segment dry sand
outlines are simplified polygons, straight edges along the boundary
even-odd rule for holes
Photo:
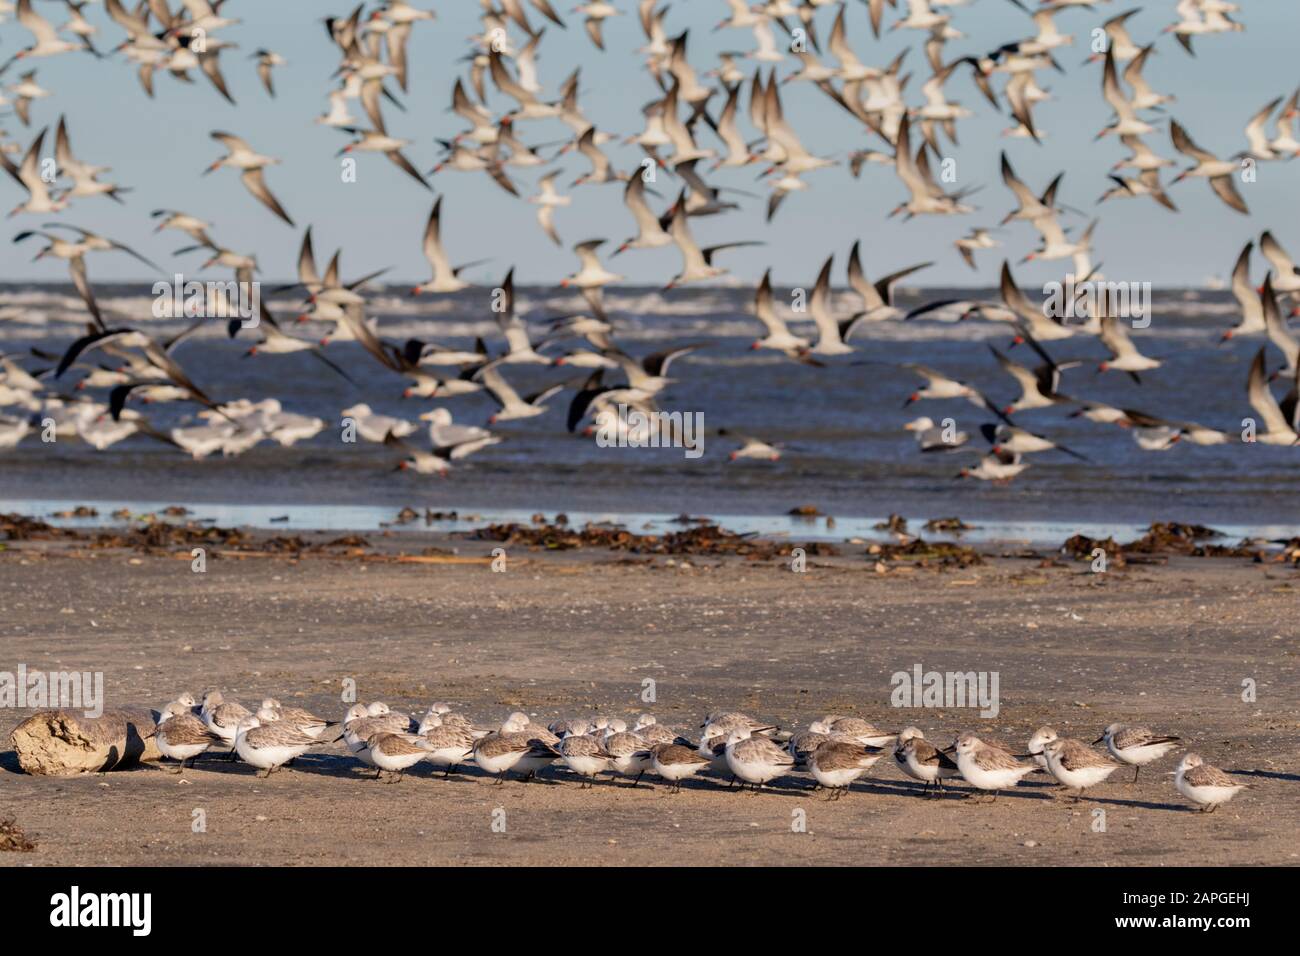
[[[826,712],[861,715],[891,729],[914,723],[937,741],[969,728],[1020,749],[1039,724],[1090,741],[1112,720],[1182,735],[1204,757],[1256,786],[1213,815],[1194,813],[1172,787],[1173,757],[1145,770],[1135,787],[1124,770],[1075,805],[1039,777],[985,806],[959,798],[928,800],[885,759],[841,801],[829,802],[798,773],[759,795],[724,790],[724,782],[702,779],[673,796],[650,774],[636,790],[606,783],[585,791],[564,771],[547,782],[498,786],[476,770],[444,780],[420,768],[398,783],[374,782],[338,743],[263,781],[246,766],[206,757],[181,777],[156,766],[64,780],[19,774],[12,753],[0,757],[0,819],[12,816],[38,847],[31,853],[0,852],[0,864],[974,864],[1295,864],[1300,829],[1298,571],[1241,560],[1174,558],[1169,565],[1089,573],[1087,564],[1042,568],[1034,561],[1001,557],[975,569],[875,572],[862,555],[813,560],[802,575],[777,560],[629,558],[602,552],[511,552],[505,574],[484,564],[403,564],[354,558],[212,559],[205,574],[192,573],[187,555],[168,557],[31,542],[0,549],[0,667],[104,671],[108,706],[162,704],[180,691],[219,687],[249,705],[267,695],[340,717],[342,679],[355,679],[360,697],[414,712],[443,698],[485,723],[520,708],[544,722],[559,716],[652,713],[691,733],[712,708],[739,709],[795,728]],[[890,708],[890,675],[920,663],[926,670],[999,672],[1002,711],[986,721],[973,710]],[[462,555],[486,555],[491,545],[455,543]],[[4,711],[4,735],[30,711]],[[645,679],[655,681],[656,703],[641,702]],[[1246,679],[1257,682],[1257,701],[1241,700]],[[403,548],[448,541],[402,536]],[[199,809],[207,829],[193,832]]]

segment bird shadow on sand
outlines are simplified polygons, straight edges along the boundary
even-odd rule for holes
[[[1086,793],[1076,802],[1069,793],[1062,791],[1061,795],[1054,801],[1064,805],[1082,807],[1088,805],[1102,805],[1118,807],[1187,812],[1196,812],[1196,808],[1184,804],[1160,802],[1148,800],[1122,798],[1097,795]]]
[[[1230,770],[1225,772],[1232,776],[1237,776],[1291,782],[1295,782],[1300,781],[1300,774],[1285,773],[1256,770]]]

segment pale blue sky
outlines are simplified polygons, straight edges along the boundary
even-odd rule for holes
[[[189,86],[160,74],[153,101],[143,95],[133,67],[119,55],[99,61],[79,54],[34,61],[40,83],[55,95],[34,104],[31,131],[9,115],[0,124],[24,142],[47,124],[49,150],[60,111],[67,114],[74,150],[82,160],[114,167],[108,179],[133,188],[124,207],[102,198],[77,201],[61,220],[95,229],[135,246],[165,266],[197,267],[198,259],[169,256],[189,240],[179,232],[153,236],[150,209],[176,207],[212,221],[218,242],[256,254],[267,280],[290,276],[304,226],[313,225],[320,260],[341,243],[346,276],[390,265],[394,280],[426,277],[419,239],[433,198],[380,155],[360,155],[358,183],[341,184],[336,154],[347,136],[312,122],[324,109],[338,57],[319,20],[352,9],[347,2],[230,0],[223,12],[245,21],[219,34],[240,47],[222,54],[223,71],[239,106],[225,103],[201,75]],[[1023,223],[1000,235],[1007,248],[984,254],[978,276],[961,262],[950,242],[974,225],[994,225],[1012,206],[998,176],[998,152],[1006,147],[1019,173],[1036,189],[1066,168],[1060,200],[1090,214],[1107,185],[1106,170],[1124,153],[1118,143],[1091,141],[1111,115],[1100,94],[1101,65],[1082,66],[1091,29],[1128,6],[1113,2],[1062,12],[1056,21],[1077,39],[1057,56],[1067,75],[1041,73],[1039,82],[1058,97],[1035,110],[1046,144],[1000,138],[1010,116],[995,114],[964,74],[953,78],[948,92],[977,114],[959,124],[960,146],[946,151],[958,161],[959,185],[984,184],[972,216],[902,221],[883,218],[906,195],[889,168],[868,166],[856,181],[844,166],[808,175],[809,191],[789,197],[772,225],[764,223],[765,191],[752,170],[724,171],[715,182],[760,194],[735,214],[692,223],[701,244],[755,238],[766,245],[723,254],[718,261],[749,282],[771,265],[778,283],[810,283],[826,254],[837,253],[837,284],[849,244],[860,238],[870,275],[932,257],[939,264],[915,278],[922,284],[993,284],[1003,252],[1015,261],[1037,245],[1038,235]],[[1183,212],[1174,216],[1146,199],[1105,203],[1095,252],[1111,278],[1198,285],[1209,274],[1226,275],[1241,245],[1268,227],[1300,257],[1300,162],[1262,164],[1257,183],[1239,187],[1253,214],[1246,218],[1224,206],[1202,181],[1184,182],[1169,193]],[[1294,49],[1300,4],[1278,0],[1240,0],[1246,32],[1198,39],[1195,59],[1159,30],[1174,20],[1174,0],[1150,0],[1128,24],[1137,42],[1160,38],[1145,75],[1157,90],[1178,94],[1172,111],[1201,146],[1222,156],[1244,148],[1243,124],[1262,104],[1295,88]],[[481,174],[441,173],[432,182],[445,193],[444,236],[454,262],[491,258],[472,278],[494,284],[512,263],[523,283],[554,283],[573,270],[572,242],[602,236],[616,243],[634,231],[617,184],[580,187],[556,221],[567,248],[554,247],[535,223],[533,206],[511,198]],[[548,28],[538,68],[549,98],[576,63],[582,66],[582,104],[596,127],[623,135],[640,132],[640,107],[659,94],[634,50],[644,43],[632,0],[617,0],[628,15],[606,22],[607,53],[594,49],[568,4],[557,4],[570,29]],[[390,132],[414,141],[407,153],[422,172],[438,161],[436,138],[448,138],[465,126],[449,109],[451,88],[480,12],[475,0],[423,0],[439,20],[415,26],[406,113],[384,105]],[[787,117],[811,151],[843,159],[854,149],[883,146],[814,87],[793,83],[782,88]],[[199,175],[223,150],[207,136],[214,128],[235,133],[284,162],[267,173],[268,184],[300,226],[297,231],[278,221],[244,191],[234,170]],[[947,55],[978,54],[1035,32],[1029,18],[1005,0],[978,0],[956,11],[954,24],[968,36],[947,46]],[[721,0],[677,0],[667,18],[669,34],[691,28],[690,58],[700,73],[715,66],[715,51],[753,49],[750,31],[710,31],[727,10]],[[849,39],[864,62],[882,65],[910,44],[908,103],[921,102],[920,85],[929,74],[917,30],[871,37],[864,3],[849,0]],[[29,263],[35,247],[0,243],[0,280],[63,280],[62,262]],[[681,263],[672,248],[621,255],[614,263],[632,281],[661,285]],[[261,45],[277,50],[289,62],[276,73],[277,99],[262,91],[249,56]],[[98,254],[89,262],[92,280],[144,279],[138,264],[124,256]],[[543,143],[567,137],[568,128],[549,120],[521,125],[524,140]],[[86,14],[101,30],[96,46],[110,50],[124,35],[96,4]],[[0,26],[0,55],[30,44],[30,35],[12,20]],[[1019,267],[1030,283],[1057,277],[1058,263]],[[630,170],[642,155],[635,146],[611,148],[617,167]],[[1176,157],[1164,128],[1147,138],[1159,153]],[[0,203],[11,209],[23,193],[5,176]],[[584,159],[564,157],[565,185],[587,167]],[[22,215],[9,220],[9,236],[46,218]],[[65,18],[61,5],[39,1],[37,9],[58,24]],[[535,192],[536,174],[517,175],[523,196]],[[835,15],[831,7],[817,17],[823,40]],[[497,113],[513,103],[490,92]],[[778,68],[785,76],[797,63],[792,56]],[[660,183],[665,200],[677,186]]]

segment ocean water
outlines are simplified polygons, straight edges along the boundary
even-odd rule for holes
[[[505,442],[458,463],[446,479],[394,472],[395,456],[381,445],[340,441],[339,410],[364,400],[376,411],[413,418],[435,405],[446,405],[459,423],[484,424],[495,407],[485,394],[442,400],[403,399],[406,380],[382,367],[354,343],[331,343],[326,353],[360,383],[355,388],[308,355],[245,357],[253,332],[232,343],[218,321],[181,345],[174,355],[195,381],[216,399],[279,397],[285,408],[334,422],[315,438],[288,449],[267,442],[238,457],[199,460],[139,436],[99,452],[72,438],[45,445],[34,436],[0,455],[0,499],[32,505],[54,501],[187,503],[246,509],[228,513],[252,523],[272,512],[312,513],[318,525],[335,527],[343,514],[363,526],[402,506],[496,514],[554,512],[651,521],[682,513],[730,516],[734,526],[780,530],[785,512],[809,504],[837,518],[837,535],[895,512],[916,519],[954,515],[1020,536],[1017,529],[1135,529],[1155,520],[1180,520],[1280,535],[1300,532],[1300,450],[1245,443],[1143,452],[1126,430],[1069,418],[1058,408],[1022,413],[1016,422],[1083,453],[1085,462],[1054,451],[1031,456],[1032,466],[1010,485],[954,479],[985,447],[977,428],[993,416],[964,400],[903,403],[921,383],[902,363],[927,364],[978,387],[1000,404],[1014,400],[1019,388],[995,363],[988,346],[1005,350],[1012,337],[1007,324],[927,318],[867,325],[853,339],[857,354],[816,369],[748,348],[762,330],[750,314],[750,287],[677,290],[617,289],[606,293],[619,344],[638,357],[678,344],[708,343],[671,365],[672,384],[660,397],[663,410],[704,414],[704,456],[688,460],[681,449],[602,448],[564,428],[570,391],[555,397],[546,415],[497,427]],[[1085,336],[1047,345],[1056,360],[1083,363],[1065,372],[1062,392],[1172,419],[1197,421],[1236,434],[1252,411],[1246,399],[1246,376],[1260,337],[1217,345],[1219,334],[1236,322],[1236,302],[1224,291],[1156,291],[1150,328],[1132,333],[1141,350],[1168,363],[1136,383],[1121,373],[1095,371],[1106,352]],[[468,347],[479,334],[500,349],[487,289],[414,299],[405,287],[378,287],[370,293],[369,310],[387,339],[414,337]],[[31,348],[59,353],[84,330],[84,309],[70,287],[0,283],[0,351],[20,356]],[[105,313],[164,338],[187,323],[153,317],[147,285],[97,286]],[[972,436],[970,451],[922,455],[903,424],[918,415],[952,419]],[[584,309],[580,295],[526,287],[518,292],[518,308],[541,339],[546,318]],[[718,428],[755,435],[784,446],[779,462],[728,461],[734,440],[714,434]],[[585,370],[510,365],[504,373],[523,395],[555,382],[585,378]],[[137,406],[163,430],[192,419],[196,407],[179,404]],[[994,290],[901,290],[900,306],[956,296],[997,299]],[[298,307],[291,296],[272,297],[272,308],[288,328]],[[289,331],[319,338],[330,326],[304,323]],[[73,369],[50,388],[72,392],[80,374]],[[837,293],[840,315],[857,308],[854,295]],[[1023,364],[1037,364],[1028,348],[1012,352]],[[22,364],[35,369],[49,364],[29,355]]]

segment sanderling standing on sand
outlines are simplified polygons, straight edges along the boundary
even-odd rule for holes
[[[165,708],[155,734],[155,742],[162,756],[179,761],[177,773],[184,772],[186,759],[191,761],[214,744],[222,742],[222,738],[209,729],[207,725],[191,711],[191,706],[178,699]]]
[[[444,777],[449,776],[458,765],[471,757],[475,738],[470,731],[460,726],[449,724],[441,724],[436,726],[431,726],[421,732],[429,747],[426,759],[435,766],[445,767]]]
[[[503,783],[506,773],[512,771],[519,773],[526,780],[533,776],[540,759],[542,765],[548,764],[560,756],[554,747],[537,739],[534,733],[524,732],[494,732],[476,741],[473,746],[473,756],[476,764],[486,772],[497,775],[497,784]]]
[[[337,728],[339,724],[318,716],[304,708],[292,706],[283,706],[276,698],[265,698],[262,702],[261,707],[275,711],[281,719],[294,726],[305,733],[318,738],[329,729]]]
[[[368,766],[375,766],[365,742],[373,735],[379,733],[408,733],[415,728],[409,718],[399,714],[383,713],[371,716],[368,706],[361,704],[355,704],[347,711],[343,726],[343,739],[350,752]]]
[[[416,735],[387,732],[378,732],[370,736],[366,742],[366,749],[369,754],[370,761],[376,768],[375,780],[379,778],[383,771],[395,772],[397,776],[388,782],[399,782],[405,770],[425,759],[430,753],[429,746],[425,739]]]
[[[689,747],[693,746],[690,740],[685,736],[669,727],[658,723],[653,715],[642,714],[638,719],[631,732],[636,734],[644,740],[649,747],[658,744],[677,744]]]
[[[492,728],[477,728],[466,715],[452,711],[434,712],[430,710],[420,721],[417,733],[425,734],[433,728],[444,727],[465,732],[475,739],[480,738],[492,732]]]
[[[824,717],[823,722],[829,724],[831,734],[851,738],[866,746],[882,748],[894,743],[898,734],[882,731],[866,720],[855,717],[839,717],[833,720],[828,720]]]
[[[657,744],[651,748],[651,764],[656,774],[673,784],[669,792],[674,793],[680,792],[682,780],[689,778],[712,762],[711,758],[680,744]]]
[[[953,747],[947,750],[955,752],[955,761],[964,779],[978,790],[992,791],[994,802],[1001,789],[1013,787],[1026,775],[1038,769],[1035,764],[1021,764],[1008,752],[998,747],[985,743],[972,733],[967,732],[960,735]]]
[[[1079,741],[1067,738],[1058,738],[1045,743],[1044,751],[1048,772],[1059,782],[1068,788],[1075,789],[1074,799],[1076,803],[1085,790],[1102,782],[1118,768],[1118,764]]]
[[[547,728],[550,732],[561,738],[570,735],[584,735],[592,732],[595,728],[591,721],[580,719],[563,719],[552,721]]]
[[[1047,744],[1058,739],[1059,735],[1055,729],[1049,726],[1042,726],[1028,740],[1026,753],[1032,757],[1036,765],[1046,771],[1048,765],[1044,749]]]
[[[794,758],[767,736],[753,735],[748,729],[738,728],[731,731],[725,747],[725,756],[727,764],[733,774],[742,781],[753,785],[756,792],[769,781],[788,772],[794,765]]]
[[[239,723],[245,718],[253,715],[249,710],[235,701],[226,702],[221,691],[213,689],[204,695],[201,713],[201,717],[211,731],[232,745],[229,756],[230,761],[236,758],[235,742]]]
[[[727,735],[716,735],[712,736],[702,735],[697,750],[699,754],[709,760],[711,770],[720,775],[725,775],[729,777],[731,783],[735,783],[735,775],[731,771],[726,762],[726,751]]]
[[[1249,785],[1236,783],[1223,771],[1208,764],[1196,753],[1188,753],[1181,760],[1175,772],[1175,785],[1178,791],[1200,807],[1202,812],[1213,812],[1218,806],[1231,800],[1240,790],[1249,788]]]
[[[806,766],[809,757],[817,748],[831,739],[831,732],[830,727],[817,719],[810,723],[808,730],[793,734],[787,744],[787,750],[794,759],[797,767]]]
[[[263,722],[256,716],[250,715],[240,720],[234,744],[241,758],[253,767],[267,770],[263,777],[268,777],[276,768],[302,755],[312,746],[325,741],[304,733],[285,721],[274,719]]]
[[[900,732],[894,758],[901,769],[908,775],[924,783],[923,796],[929,791],[932,783],[936,793],[942,790],[942,779],[960,777],[960,772],[955,762],[925,739],[921,731],[914,727],[909,727]]]
[[[1104,742],[1112,755],[1121,762],[1136,767],[1132,783],[1136,783],[1141,767],[1161,758],[1179,746],[1180,738],[1176,736],[1165,736],[1153,734],[1149,729],[1142,727],[1128,727],[1119,723],[1111,723],[1095,743]]]
[[[877,762],[884,752],[881,748],[869,747],[844,740],[828,740],[814,750],[808,758],[808,768],[819,784],[831,791],[827,799],[838,799],[858,777]]]
[[[560,740],[556,746],[562,760],[569,769],[583,778],[581,788],[593,787],[595,775],[610,770],[610,755],[598,738],[588,735],[569,735]]]
[[[604,738],[604,747],[610,756],[610,769],[621,776],[635,777],[630,786],[635,787],[651,764],[650,744],[640,735],[634,732],[625,731],[610,733]]]
[[[744,729],[753,734],[757,734],[779,730],[777,725],[761,721],[742,713],[736,712],[712,712],[701,725],[705,737],[728,736],[733,730]]]
[[[521,712],[513,712],[501,725],[500,731],[503,735],[522,734],[538,745],[530,749],[512,768],[526,780],[554,762],[560,756],[555,747],[560,742],[557,736],[544,727],[531,723],[529,717]]]

